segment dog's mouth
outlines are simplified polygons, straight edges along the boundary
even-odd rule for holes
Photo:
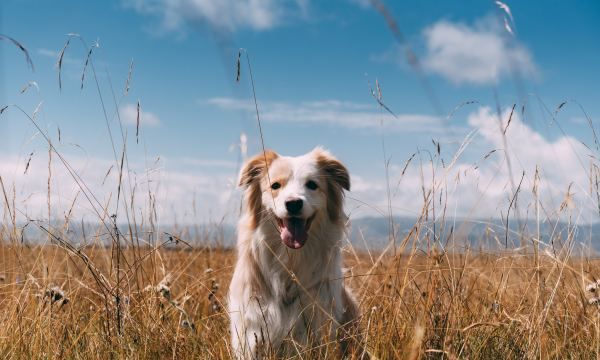
[[[299,249],[304,246],[308,238],[308,231],[315,217],[315,214],[307,219],[296,217],[290,217],[282,219],[278,218],[277,219],[280,231],[281,241],[287,246],[292,249]]]

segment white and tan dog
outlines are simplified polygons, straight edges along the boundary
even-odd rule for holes
[[[343,191],[351,189],[348,169],[328,152],[319,147],[307,154],[297,157],[281,156],[272,151],[266,151],[249,160],[241,171],[239,184],[245,188],[245,208],[238,226],[237,261],[229,292],[229,309],[231,320],[231,341],[237,358],[260,358],[264,355],[292,355],[305,346],[318,344],[326,338],[341,339],[341,351],[346,353],[352,348],[350,339],[356,336],[358,308],[349,290],[344,287],[340,246],[345,232],[346,217],[343,211]]]

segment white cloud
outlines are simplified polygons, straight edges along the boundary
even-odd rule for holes
[[[125,0],[125,4],[132,7],[139,12],[161,16],[165,30],[179,30],[187,23],[204,23],[217,30],[230,32],[240,29],[267,30],[283,23],[290,14],[293,8],[300,12],[306,11],[307,4],[304,0],[289,1],[267,0],[221,0],[217,1],[209,0]]]
[[[182,224],[201,223],[220,219],[225,216],[231,217],[230,222],[236,221],[240,195],[236,185],[236,172],[227,167],[223,170],[214,169],[208,174],[176,159],[170,160],[163,159],[147,167],[133,161],[129,163],[130,171],[123,174],[121,199],[127,199],[129,205],[132,189],[135,193],[135,203],[133,207],[136,212],[137,219],[147,224],[152,213],[148,198],[149,192],[156,201],[156,210],[159,224]],[[62,220],[74,203],[72,218],[77,222],[82,220],[91,222],[98,221],[98,216],[94,208],[101,213],[104,206],[109,213],[115,209],[115,202],[119,180],[118,167],[113,160],[69,154],[62,154],[84,183],[93,204],[88,201],[77,184],[56,156],[52,159],[52,177],[50,189],[52,219]],[[23,214],[32,219],[47,219],[48,158],[46,153],[35,153],[31,159],[27,173],[24,172],[30,155],[22,156],[0,153],[0,173],[12,206],[13,186],[18,217],[19,221],[26,220]],[[0,195],[0,219],[6,216],[3,197]],[[205,159],[206,163],[228,164],[227,160]],[[193,207],[194,200],[196,204],[196,218]],[[126,219],[121,211],[121,220]],[[202,159],[195,160],[202,164]],[[93,198],[99,201],[100,205]]]
[[[502,214],[506,215],[513,192],[508,168],[503,151],[505,145],[497,114],[487,107],[482,107],[468,115],[468,123],[475,133],[471,145],[476,152],[468,157],[479,159],[473,163],[461,157],[451,168],[449,158],[453,154],[444,154],[445,164],[431,165],[428,155],[423,154],[421,161],[414,159],[402,177],[403,164],[391,164],[390,169],[390,184],[393,210],[396,215],[418,215],[423,205],[423,190],[436,189],[436,206],[438,210],[446,206],[450,216],[473,218],[497,218]],[[589,150],[576,139],[568,136],[562,136],[554,140],[547,139],[523,122],[516,111],[507,129],[506,125],[510,110],[502,112],[502,129],[506,128],[506,148],[509,156],[514,186],[518,185],[524,171],[525,175],[518,199],[520,216],[534,216],[534,199],[533,190],[536,167],[539,171],[538,189],[542,221],[548,217],[552,219],[565,214],[567,210],[559,210],[570,187],[573,220],[587,222],[597,219],[597,204],[590,191],[588,172],[589,168]],[[349,201],[350,205],[362,209],[354,211],[356,216],[386,213],[388,204],[385,178],[383,171],[380,177],[366,176],[358,177],[358,186],[353,188],[352,197],[360,201]],[[495,153],[484,159],[486,153],[495,149]],[[438,202],[447,195],[447,201]]]
[[[295,103],[281,102],[260,102],[259,107],[261,119],[268,122],[283,123],[322,124],[332,126],[338,126],[353,129],[381,129],[383,121],[386,131],[390,130],[398,132],[439,132],[449,129],[443,126],[441,119],[435,116],[416,114],[399,114],[394,118],[386,112],[377,109],[377,105],[373,105],[334,100],[320,101]],[[255,106],[252,100],[228,98],[212,98],[207,100],[207,103],[224,110],[239,110],[247,112],[251,116],[255,111]]]
[[[137,119],[138,113],[137,108],[137,104],[133,104],[129,103],[121,106],[119,110],[121,119],[124,124],[135,126],[137,125]],[[151,112],[145,111],[140,106],[140,124],[144,126],[155,127],[161,124],[160,120],[158,116]]]
[[[424,33],[426,41],[426,53],[423,59],[423,65],[426,70],[439,75],[457,84],[468,83],[481,85],[497,83],[501,77],[516,72],[526,75],[535,75],[537,70],[530,53],[524,46],[517,44],[515,38],[509,38],[508,34],[502,34],[503,29],[495,23],[493,18],[485,18],[473,26],[442,20],[425,29]]]

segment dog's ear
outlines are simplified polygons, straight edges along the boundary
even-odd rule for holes
[[[324,172],[327,177],[328,181],[332,181],[346,190],[350,191],[350,178],[349,173],[345,166],[338,160],[334,157],[327,151],[321,148],[317,147],[312,151],[316,153],[317,161],[317,165],[319,169]]]
[[[273,151],[267,150],[259,154],[248,160],[243,167],[240,173],[239,180],[239,186],[247,187],[260,177],[261,173],[267,169],[275,159],[279,157],[279,155]]]
[[[344,165],[327,151],[317,147],[313,152],[316,157],[318,167],[327,181],[327,210],[329,217],[332,222],[338,221],[343,214],[343,190],[350,190],[350,177],[348,171]]]
[[[261,196],[260,179],[264,171],[266,171],[271,164],[279,155],[272,151],[268,150],[255,156],[247,161],[240,172],[239,185],[246,189],[245,202],[246,202],[247,210],[250,215],[250,227],[253,229],[257,228],[261,218],[261,208],[262,210]]]

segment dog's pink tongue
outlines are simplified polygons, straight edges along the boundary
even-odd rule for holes
[[[290,218],[283,221],[283,226],[281,230],[281,238],[284,244],[289,247],[293,249],[298,249],[302,247],[305,243],[308,236],[304,220],[299,218]]]

